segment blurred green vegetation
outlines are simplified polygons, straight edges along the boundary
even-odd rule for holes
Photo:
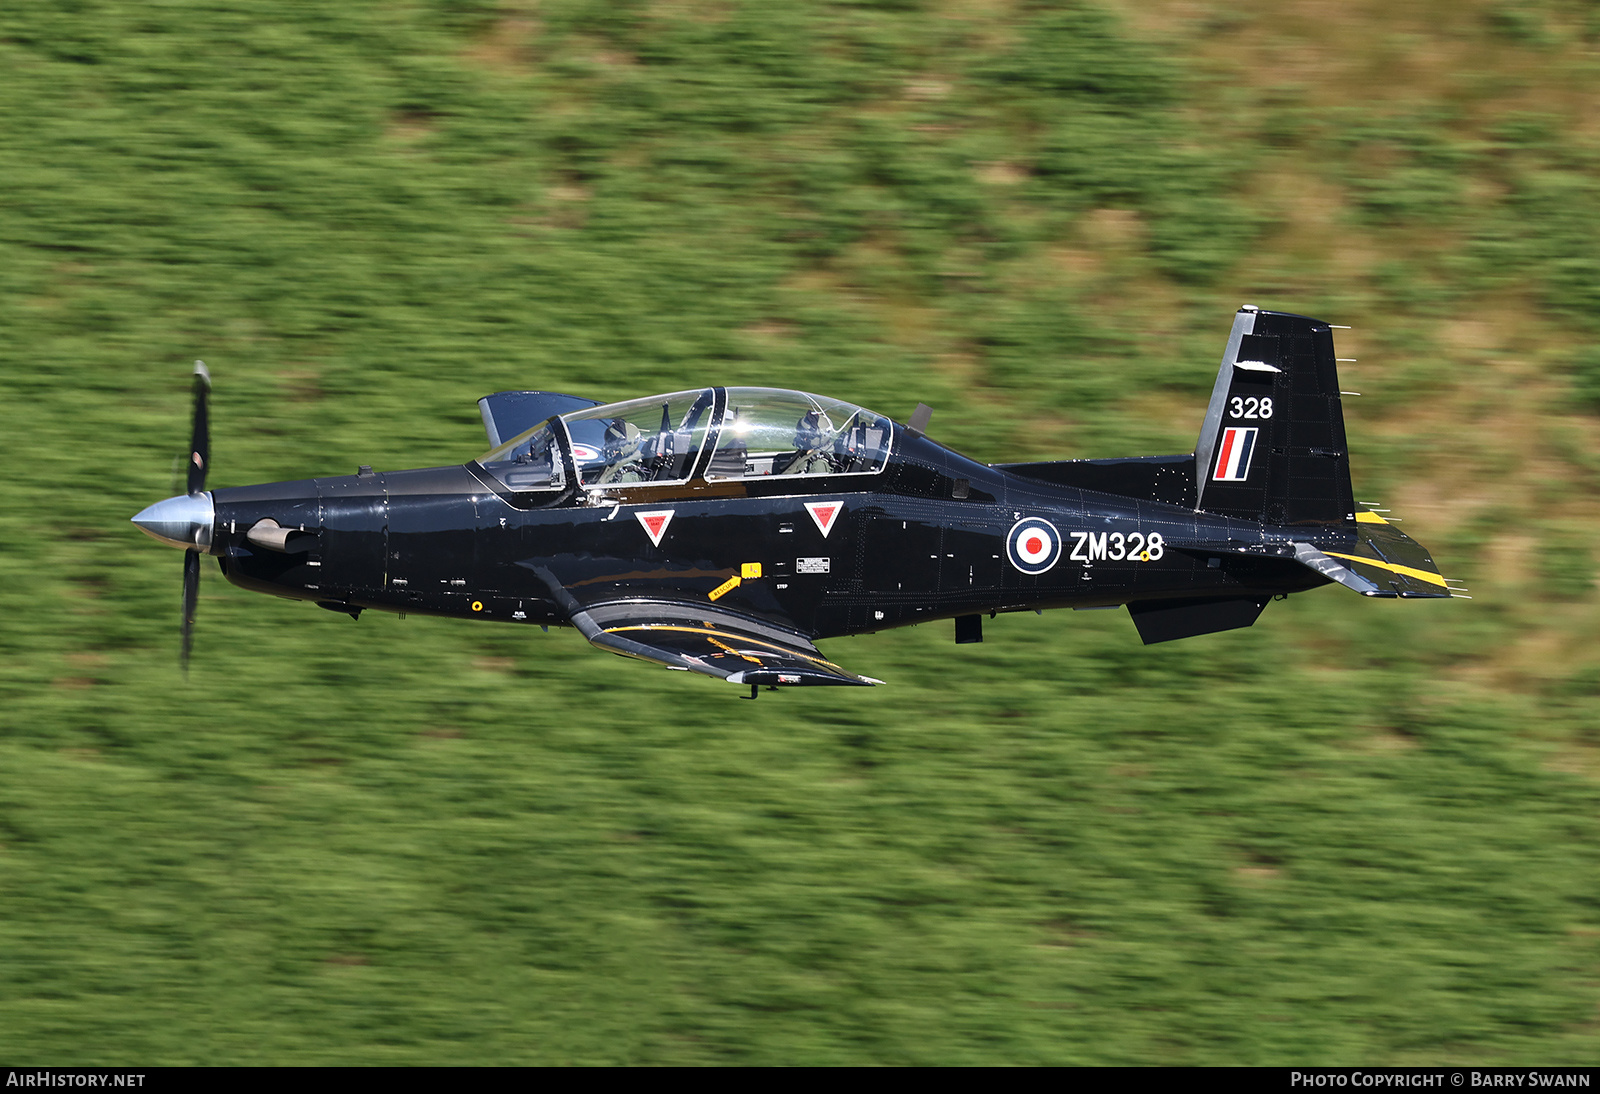
[[[1592,1060],[1600,1015],[1600,659],[1594,646],[1600,211],[1595,9],[1577,2],[1319,6],[1187,3],[402,1],[23,0],[0,9],[0,375],[5,383],[0,563],[0,1056],[21,1063],[1554,1063]],[[1272,606],[1255,629],[1144,650],[1121,612],[1007,617],[971,648],[938,625],[832,644],[829,655],[890,683],[866,694],[786,693],[761,699],[593,652],[576,635],[367,614],[360,622],[230,588],[208,566],[191,681],[176,670],[179,556],[140,537],[126,517],[169,492],[187,428],[187,362],[203,356],[215,373],[213,485],[463,461],[483,447],[476,397],[531,386],[612,398],[706,383],[769,383],[824,391],[902,418],[925,400],[938,438],[986,460],[1188,450],[1233,308],[1245,300],[1355,326],[1340,336],[1358,495],[1388,503],[1478,599],[1446,605],[1379,605],[1327,589]]]

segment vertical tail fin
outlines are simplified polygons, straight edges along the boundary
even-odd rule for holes
[[[1320,320],[1245,306],[1236,315],[1195,453],[1197,508],[1213,513],[1282,525],[1354,525],[1354,507],[1331,328]]]

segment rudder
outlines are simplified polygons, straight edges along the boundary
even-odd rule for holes
[[[1245,307],[1236,316],[1195,452],[1196,509],[1278,525],[1339,526],[1354,525],[1354,506],[1331,325],[1303,316]]]

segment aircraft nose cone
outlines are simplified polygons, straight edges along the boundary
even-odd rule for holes
[[[212,493],[207,492],[175,496],[149,506],[131,519],[134,524],[147,534],[160,541],[181,549],[207,550],[211,544],[214,519],[214,507]]]

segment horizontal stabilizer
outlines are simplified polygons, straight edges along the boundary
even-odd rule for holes
[[[1332,581],[1368,597],[1420,599],[1463,596],[1466,591],[1441,575],[1426,549],[1373,512],[1359,512],[1351,533],[1292,543],[1169,539],[1165,546],[1197,556],[1217,555],[1244,558],[1293,560]]]
[[[1425,548],[1375,513],[1363,512],[1357,515],[1354,545],[1324,545],[1320,550],[1309,544],[1296,543],[1296,559],[1331,579],[1367,596],[1391,598],[1447,598],[1463,594],[1466,590],[1454,587],[1440,573],[1430,554]]]
[[[1332,581],[1343,585],[1367,596],[1393,596],[1397,594],[1381,588],[1374,582],[1362,576],[1328,555],[1306,543],[1294,543],[1296,560]]]

